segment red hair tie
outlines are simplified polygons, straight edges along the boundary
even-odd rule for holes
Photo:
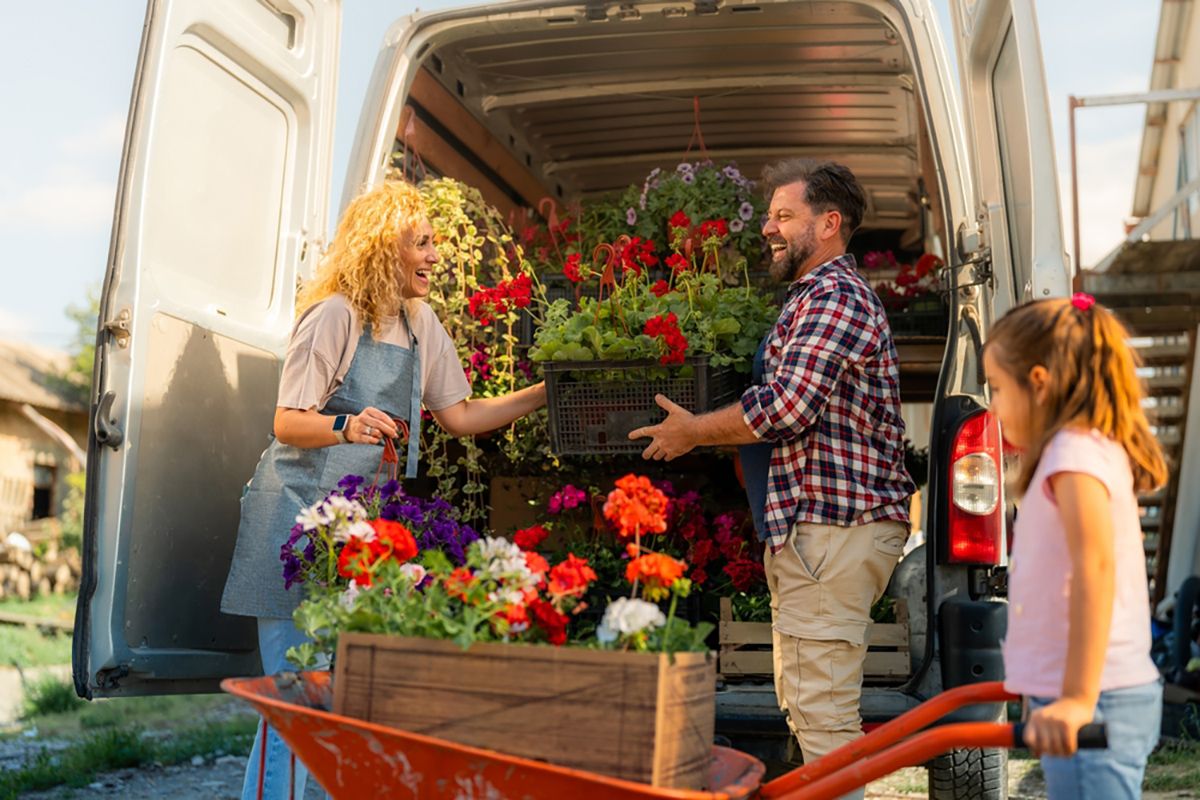
[[[1071,304],[1076,308],[1082,311],[1086,311],[1092,308],[1095,304],[1095,298],[1089,294],[1081,292],[1076,292],[1071,299]]]

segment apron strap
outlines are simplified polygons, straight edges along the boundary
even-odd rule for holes
[[[422,395],[421,386],[422,374],[418,341],[414,330],[408,319],[407,310],[402,306],[402,314],[406,326],[408,330],[413,358],[413,372],[410,405],[410,414],[407,427],[408,441],[405,475],[409,480],[417,478],[419,453],[421,416],[421,399]]]

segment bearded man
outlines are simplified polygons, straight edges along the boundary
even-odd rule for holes
[[[782,312],[755,355],[754,383],[735,404],[708,414],[693,415],[660,395],[656,400],[669,414],[662,423],[632,431],[630,438],[652,437],[643,455],[646,459],[671,460],[701,445],[740,445],[747,493],[759,537],[766,542],[764,564],[771,595],[776,695],[807,763],[861,735],[860,697],[870,608],[883,594],[909,533],[908,500],[915,488],[904,468],[897,357],[887,318],[878,297],[859,274],[846,246],[863,219],[866,195],[852,172],[838,163],[793,158],[768,167],[763,174],[771,205],[762,231],[771,251],[770,275],[789,286]]]

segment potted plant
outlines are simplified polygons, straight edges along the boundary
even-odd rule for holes
[[[336,490],[302,513],[282,554],[288,580],[304,584],[307,596],[295,613],[296,624],[313,640],[288,654],[300,667],[312,666],[319,653],[335,652],[334,712],[463,743],[660,786],[700,789],[707,779],[713,731],[715,663],[704,642],[712,626],[693,626],[675,616],[678,600],[692,590],[684,562],[646,546],[666,529],[666,497],[645,478],[628,474],[609,494],[603,507],[630,556],[625,570],[630,592],[608,604],[591,634],[572,642],[567,631],[596,575],[586,560],[570,553],[553,565],[536,551],[538,535],[517,536],[514,541],[479,534],[460,524],[446,502],[411,499],[393,481],[363,489],[361,479],[347,476]]]
[[[550,438],[556,454],[587,455],[637,452],[639,445],[627,439],[628,432],[664,416],[653,399],[660,392],[691,411],[706,411],[735,400],[745,385],[754,351],[776,316],[771,298],[751,285],[747,260],[737,249],[762,240],[755,223],[753,234],[741,217],[694,218],[681,206],[667,212],[666,201],[683,203],[687,196],[663,187],[705,187],[692,164],[657,183],[647,178],[645,207],[628,208],[627,222],[661,234],[666,247],[643,235],[625,233],[586,252],[575,241],[565,248],[561,273],[576,289],[574,297],[549,300],[539,283],[534,292],[538,305],[538,328],[528,357],[543,368],[547,380]],[[757,208],[747,199],[742,214],[757,214]],[[697,204],[704,193],[693,189]]]

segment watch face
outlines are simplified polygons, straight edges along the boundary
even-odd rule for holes
[[[348,421],[348,415],[337,415],[333,423],[333,431],[340,432],[344,430]]]

